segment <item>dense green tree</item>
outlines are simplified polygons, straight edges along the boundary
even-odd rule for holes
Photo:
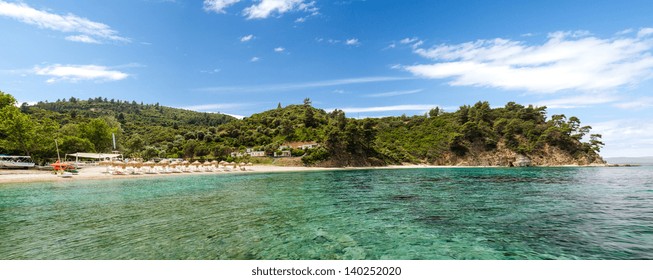
[[[605,144],[601,141],[602,135],[600,134],[591,134],[590,137],[590,141],[589,143],[592,150],[596,152],[600,152],[600,150],[604,145]]]
[[[0,91],[0,109],[2,109],[9,106],[14,106],[17,102],[15,98],[12,95],[4,93],[5,92]]]
[[[116,133],[118,128],[110,126],[105,119],[101,118],[96,118],[91,120],[87,123],[81,126],[82,135],[90,141],[93,145],[95,152],[107,152],[111,150],[112,146],[112,133]]]
[[[69,154],[79,152],[86,152],[93,151],[94,147],[92,143],[87,139],[78,137],[73,135],[63,135],[60,139],[59,144],[59,148],[62,154]]]

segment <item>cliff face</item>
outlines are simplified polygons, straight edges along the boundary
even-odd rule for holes
[[[531,166],[548,166],[577,165],[582,166],[596,164],[605,164],[605,161],[599,157],[592,157],[586,154],[575,156],[557,147],[547,145],[542,149],[536,153],[524,154],[517,153],[506,148],[503,143],[499,143],[496,149],[489,151],[472,150],[463,156],[458,156],[451,152],[447,152],[440,158],[436,160],[433,164],[445,166],[503,166],[508,167]]]

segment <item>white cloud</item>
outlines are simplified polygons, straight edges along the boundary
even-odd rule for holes
[[[417,42],[418,40],[417,36],[412,38],[405,38],[401,40],[400,41],[401,44],[410,44],[414,42]]]
[[[221,69],[217,68],[216,68],[212,70],[200,70],[200,73],[211,74],[215,74],[221,72]]]
[[[442,107],[438,105],[419,104],[421,105],[398,105],[388,106],[366,107],[352,107],[339,109],[347,113],[363,113],[378,112],[401,111],[423,111],[425,112],[433,108],[438,107]],[[332,111],[336,109],[336,108],[332,109],[325,109],[325,111]]]
[[[631,28],[629,28],[624,30],[623,30],[616,33],[614,34],[617,35],[624,35],[629,34],[635,31]]]
[[[35,9],[23,3],[9,3],[4,1],[0,1],[0,16],[4,16],[12,18],[28,24],[39,26],[37,27],[68,33],[80,33],[80,35],[74,36],[69,36],[65,39],[73,41],[88,43],[99,43],[100,39],[105,40],[125,42],[129,42],[129,39],[119,36],[117,31],[113,30],[108,25],[82,18],[72,14],[60,15]]]
[[[384,92],[380,93],[370,94],[364,95],[367,97],[388,97],[406,95],[418,93],[423,91],[423,89],[416,89],[414,90],[394,91]]]
[[[602,150],[601,155],[605,157],[628,157],[653,156],[653,124],[650,120],[640,119],[622,119],[596,123],[589,123],[592,127],[591,133],[597,133],[602,135],[602,141],[606,144]]]
[[[256,37],[252,34],[250,34],[245,36],[244,36],[240,38],[240,41],[243,42],[247,42],[255,38]]]
[[[206,104],[196,105],[181,107],[183,109],[194,111],[214,113],[218,113],[231,116],[238,119],[242,119],[246,116],[234,114],[224,112],[223,110],[237,110],[254,105],[259,105],[254,103],[218,103],[216,104]]]
[[[315,1],[309,2],[305,2],[305,0],[261,0],[261,1],[243,10],[243,14],[249,19],[264,19],[269,17],[274,14],[280,15],[292,11],[301,11],[310,13],[312,15],[318,14],[318,8],[315,7]]]
[[[418,38],[416,37],[408,38],[408,37],[399,41],[400,44],[405,45],[412,45],[410,46],[414,49],[420,47],[424,42]]]
[[[224,113],[223,111],[222,114],[230,116],[241,120],[245,118],[245,116],[236,114]]]
[[[100,42],[86,35],[75,35],[73,36],[67,36],[65,39],[70,41],[86,43],[99,44],[100,44]]]
[[[638,31],[637,36],[638,38],[647,36],[653,34],[653,28],[643,28]]]
[[[273,50],[276,52],[284,52],[285,50],[286,49],[282,47],[278,47]]]
[[[610,103],[619,100],[619,98],[615,96],[611,96],[606,94],[585,94],[587,95],[582,95],[539,101],[534,105],[542,106],[546,106],[550,109],[568,109],[573,108],[586,107],[590,105],[594,105]]]
[[[204,0],[203,6],[204,10],[217,13],[226,13],[225,9],[230,6],[240,2],[240,0]]]
[[[260,60],[260,58],[255,56],[256,57],[252,57],[250,60],[250,62],[256,62]]]
[[[650,51],[653,47],[653,39],[648,35],[653,34],[653,29],[644,28],[639,31],[637,37],[618,37],[603,39],[589,36],[589,32],[556,32],[549,34],[548,40],[540,45],[529,45],[524,42],[503,39],[481,40],[454,45],[439,45],[429,49],[419,48],[414,49],[414,53],[437,62],[410,66],[403,68],[417,76],[433,79],[451,79],[449,84],[455,86],[477,86],[492,87],[511,90],[525,90],[535,92],[556,92],[566,90],[591,91],[613,89],[621,86],[635,84],[652,76],[653,58]]]
[[[310,82],[283,84],[276,84],[256,86],[237,86],[217,87],[201,88],[200,91],[219,92],[262,92],[281,91],[298,90],[311,88],[315,88],[336,86],[356,84],[399,81],[415,79],[411,77],[393,77],[377,76],[375,77],[367,77],[343,79]]]
[[[218,104],[205,104],[182,107],[182,109],[185,109],[195,111],[212,111],[230,109],[237,109],[248,106],[252,105],[253,104],[243,103],[220,103]]]
[[[615,104],[615,108],[616,107],[623,109],[641,109],[646,108],[653,107],[653,97],[643,97],[632,101]]]
[[[357,38],[350,38],[352,39],[347,39],[345,42],[346,46],[347,45],[357,46],[361,44]]]
[[[38,75],[51,76],[46,82],[51,83],[59,81],[66,81],[75,82],[84,80],[113,81],[123,80],[129,76],[128,74],[115,70],[111,70],[104,66],[92,65],[64,65],[56,64],[51,66],[41,67],[35,67],[32,71]]]

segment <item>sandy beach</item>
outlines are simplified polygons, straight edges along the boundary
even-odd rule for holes
[[[247,167],[247,171],[225,171],[203,172],[176,173],[154,174],[124,175],[114,175],[107,173],[107,168],[102,166],[90,166],[82,168],[79,173],[70,178],[62,178],[52,173],[52,171],[32,170],[0,170],[0,184],[5,183],[37,182],[50,181],[90,180],[133,179],[178,176],[202,176],[213,175],[217,176],[225,174],[246,174],[268,172],[282,172],[297,171],[320,170],[329,170],[333,168],[285,167],[266,165],[260,165]]]
[[[254,165],[256,166],[248,166],[246,171],[235,170],[231,171],[198,172],[180,173],[150,174],[128,175],[113,175],[106,172],[108,168],[101,166],[91,166],[82,168],[79,173],[70,178],[62,178],[52,173],[52,171],[32,170],[0,170],[0,184],[7,183],[39,182],[50,181],[90,180],[133,179],[178,176],[206,176],[213,175],[217,176],[225,174],[247,174],[258,173],[281,172],[312,171],[334,170],[357,169],[362,169],[353,167],[343,168],[302,167],[292,166]],[[416,166],[399,166],[377,167],[378,168],[416,168],[425,166]]]

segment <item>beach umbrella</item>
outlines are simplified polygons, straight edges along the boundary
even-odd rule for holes
[[[198,166],[202,164],[200,162],[196,160],[196,161],[193,162],[192,165]]]
[[[253,166],[254,165],[250,162],[249,162],[245,165],[249,166]]]
[[[125,163],[120,161],[118,161],[114,162],[115,167],[116,166],[119,166],[123,168],[121,169],[125,169],[126,168],[126,164]]]

